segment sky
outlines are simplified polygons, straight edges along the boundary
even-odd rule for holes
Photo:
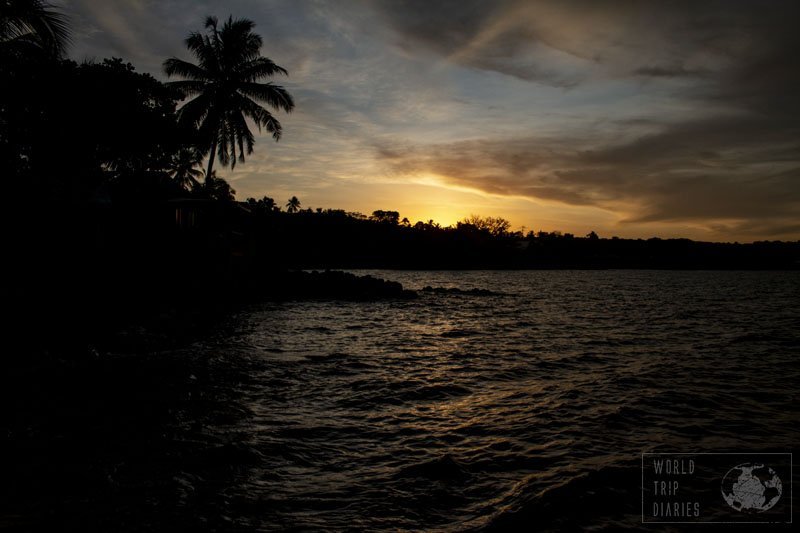
[[[161,65],[168,56],[194,60],[182,42],[190,32],[202,30],[206,15],[252,19],[264,41],[263,54],[288,70],[290,76],[274,78],[295,97],[295,112],[277,114],[285,133],[277,144],[265,132],[244,164],[220,173],[236,188],[238,198],[270,196],[282,204],[295,194],[305,207],[339,208],[368,214],[377,209],[398,211],[412,221],[432,219],[447,226],[471,214],[505,217],[516,229],[570,232],[580,236],[595,230],[601,237],[684,237],[713,241],[794,240],[800,238],[800,41],[800,1],[500,0],[342,0],[329,2],[306,0],[64,0],[59,3],[72,20],[75,35],[69,56],[79,61],[119,57],[165,81]]]

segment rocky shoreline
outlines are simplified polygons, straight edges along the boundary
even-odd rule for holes
[[[333,300],[359,302],[389,300],[406,300],[419,297],[416,291],[406,289],[399,283],[369,276],[361,276],[341,271],[270,271],[261,277],[251,274],[232,281],[231,286],[200,289],[189,286],[170,293],[161,293],[128,291],[116,298],[108,295],[102,304],[95,303],[82,309],[75,308],[72,313],[50,311],[40,316],[27,315],[16,331],[20,335],[19,352],[3,359],[3,366],[22,367],[53,360],[74,361],[92,359],[113,354],[138,354],[151,353],[186,345],[203,337],[226,317],[243,306],[271,302],[312,300],[317,301]]]
[[[347,272],[331,270],[315,271],[289,271],[273,276],[267,282],[258,284],[252,288],[247,298],[273,300],[323,300],[368,301],[388,299],[409,299],[418,297],[417,291],[405,289],[401,283],[368,276],[359,276]]]

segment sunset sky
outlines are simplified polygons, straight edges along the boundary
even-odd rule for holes
[[[76,30],[69,56],[79,60],[118,56],[162,80],[161,62],[171,55],[194,61],[182,42],[190,31],[201,30],[206,15],[251,18],[266,44],[261,52],[289,71],[289,77],[276,79],[295,95],[296,112],[279,115],[285,135],[277,144],[264,134],[246,163],[221,173],[236,189],[238,198],[269,196],[283,204],[295,194],[305,207],[329,207],[370,213],[377,209],[394,209],[413,221],[433,219],[446,225],[472,214],[506,217],[517,228],[632,237],[679,236],[708,240],[800,239],[800,30],[800,3],[772,1],[490,1],[336,1],[68,0],[60,2]]]

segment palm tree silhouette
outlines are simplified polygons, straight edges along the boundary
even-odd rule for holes
[[[185,190],[191,190],[199,184],[198,179],[203,175],[203,171],[197,168],[201,163],[202,155],[197,149],[184,147],[179,150],[173,155],[170,173],[171,177]]]
[[[219,28],[217,17],[208,17],[205,24],[207,34],[192,32],[184,43],[197,59],[198,65],[173,57],[164,62],[164,71],[169,76],[177,75],[186,79],[169,83],[187,97],[196,97],[180,107],[179,118],[199,128],[205,145],[203,150],[210,150],[206,176],[212,176],[215,151],[221,164],[235,166],[238,154],[239,161],[245,162],[245,152],[252,154],[255,139],[246,122],[246,118],[252,119],[260,131],[263,126],[277,140],[281,137],[282,127],[278,120],[258,102],[262,102],[274,109],[289,112],[294,108],[294,102],[290,94],[281,86],[270,83],[257,83],[261,79],[277,74],[288,74],[286,70],[260,54],[263,39],[253,32],[254,22],[247,19],[235,19],[231,17]]]
[[[296,196],[292,196],[286,205],[287,209],[287,212],[292,213],[296,213],[300,208],[301,204],[299,200]]]
[[[273,198],[268,197],[264,196],[262,200],[264,206],[266,210],[271,211],[275,211],[278,206],[276,204]]]
[[[54,56],[62,56],[70,39],[70,33],[65,15],[59,12],[57,8],[48,2],[40,0],[1,0],[0,5],[0,43],[4,46],[31,46],[41,49]]]

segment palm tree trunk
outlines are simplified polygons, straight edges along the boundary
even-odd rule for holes
[[[207,170],[205,177],[205,182],[208,183],[209,178],[210,178],[213,166],[217,144],[217,140],[215,137],[213,141],[212,141]]]

